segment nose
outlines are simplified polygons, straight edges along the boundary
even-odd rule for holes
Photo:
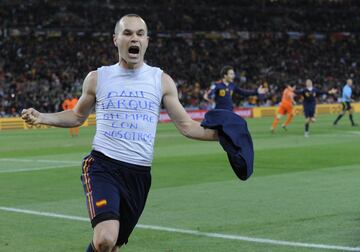
[[[137,42],[139,39],[138,35],[135,33],[133,33],[130,40],[132,41],[130,42]]]

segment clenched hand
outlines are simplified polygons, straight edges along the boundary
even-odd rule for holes
[[[27,123],[31,125],[35,125],[40,123],[40,112],[32,108],[28,108],[30,109],[23,109],[21,113],[21,118]]]

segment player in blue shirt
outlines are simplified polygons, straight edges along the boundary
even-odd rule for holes
[[[221,70],[220,74],[222,79],[211,86],[210,90],[204,94],[204,99],[211,103],[215,103],[215,109],[220,109],[233,110],[233,105],[232,96],[234,92],[239,93],[244,96],[248,96],[257,95],[257,91],[248,90],[237,87],[233,82],[235,78],[235,72],[233,67],[229,66],[224,66]]]
[[[316,99],[317,95],[326,94],[313,86],[313,84],[312,80],[308,79],[307,79],[305,83],[306,87],[305,88],[298,91],[295,93],[302,95],[303,99],[303,108],[305,119],[305,129],[304,136],[307,137],[309,136],[309,129],[310,123],[316,122],[315,121],[316,103]],[[331,94],[332,94],[336,93],[336,89],[332,89],[328,92],[325,92]]]
[[[352,101],[351,97],[352,93],[352,87],[353,83],[352,79],[348,79],[346,84],[343,88],[342,95],[342,103],[343,107],[342,111],[338,116],[334,122],[333,125],[336,126],[338,122],[343,116],[346,112],[347,110],[349,113],[349,117],[352,126],[357,126],[356,122],[355,124],[354,122],[352,113],[353,111],[351,105],[351,101]]]

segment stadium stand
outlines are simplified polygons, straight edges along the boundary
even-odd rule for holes
[[[160,66],[174,78],[178,86],[181,101],[187,108],[206,108],[207,104],[202,100],[202,94],[218,76],[219,69],[225,64],[233,65],[237,70],[238,75],[236,81],[246,88],[255,89],[259,83],[268,82],[271,91],[267,98],[269,106],[278,102],[283,85],[290,82],[302,83],[307,78],[313,79],[315,83],[324,88],[341,87],[346,78],[351,77],[357,84],[359,73],[360,48],[356,45],[360,42],[358,13],[360,9],[360,1],[326,1],[316,0],[287,1],[263,0],[247,1],[217,0],[211,1],[199,0],[190,5],[188,1],[138,1],[134,3],[122,1],[90,1],[85,5],[79,0],[69,1],[31,0],[26,2],[5,0],[0,2],[0,116],[16,116],[22,108],[34,106],[40,110],[50,112],[59,111],[61,102],[68,93],[80,95],[82,81],[86,73],[102,65],[113,64],[116,60],[116,52],[111,40],[113,27],[117,19],[123,14],[136,12],[146,17],[151,34],[150,46],[146,58],[150,64]],[[358,101],[360,94],[360,86],[355,84],[353,95]],[[322,102],[336,101],[336,97],[323,97]]]

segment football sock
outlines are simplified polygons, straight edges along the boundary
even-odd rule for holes
[[[352,125],[356,125],[355,124],[353,120],[353,115],[351,114],[349,114],[349,118],[351,122]]]
[[[309,130],[309,123],[305,123],[305,132],[308,132]]]
[[[343,115],[342,114],[338,115],[338,116],[334,122],[333,124],[336,125],[340,119],[341,119]]]

